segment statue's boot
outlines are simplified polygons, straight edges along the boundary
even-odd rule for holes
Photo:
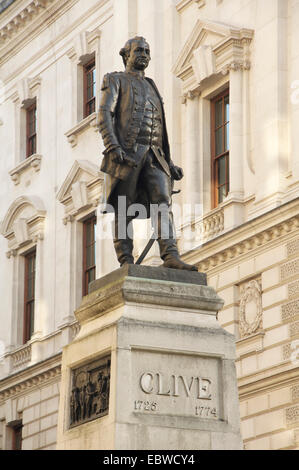
[[[122,261],[120,265],[121,267],[126,265],[133,264],[134,264],[134,258],[132,257],[125,257]]]
[[[190,265],[184,262],[180,259],[179,255],[175,253],[167,254],[164,258],[164,262],[163,267],[175,269],[187,270],[190,271],[197,271],[198,273],[198,267],[194,265]]]
[[[196,266],[187,264],[182,261],[179,254],[176,239],[172,212],[169,207],[163,213],[163,218],[159,213],[158,220],[158,241],[160,249],[160,255],[164,262],[163,267],[182,270],[195,271],[199,272]]]
[[[127,226],[131,219],[127,220],[119,219],[116,216],[115,223],[115,231],[114,246],[119,263],[121,267],[130,264],[134,264],[133,249],[133,241],[127,234]],[[121,228],[126,231],[120,237],[120,225],[123,224]]]

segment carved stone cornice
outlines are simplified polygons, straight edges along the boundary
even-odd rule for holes
[[[76,146],[78,142],[78,136],[86,129],[91,128],[96,132],[98,132],[97,115],[96,111],[84,119],[78,124],[68,131],[65,135],[67,138],[72,147]]]
[[[220,232],[216,237],[201,244],[184,254],[184,261],[191,263],[196,263],[201,272],[215,271],[216,273],[220,268],[225,270],[224,263],[229,267],[236,258],[241,256],[245,258],[256,252],[277,244],[284,237],[297,232],[299,225],[299,198],[281,205],[277,208],[243,224],[233,230]]]
[[[213,268],[222,265],[224,261],[228,261],[246,254],[260,247],[267,245],[286,234],[294,231],[298,231],[299,223],[299,216],[296,216],[285,222],[281,223],[276,226],[263,231],[257,235],[252,236],[222,251],[221,251],[198,263],[199,271],[206,272]]]
[[[201,92],[199,88],[197,88],[193,90],[190,90],[182,95],[182,101],[181,99],[182,104],[186,104],[187,100],[191,100],[191,101],[197,98],[201,95]]]
[[[21,177],[24,172],[30,168],[33,168],[35,172],[39,172],[41,167],[42,156],[37,154],[33,155],[22,162],[15,168],[9,172],[9,174],[11,178],[15,185],[17,185],[20,183]]]
[[[27,25],[29,21],[35,18],[40,12],[45,10],[49,5],[56,0],[33,0],[24,8],[20,11],[3,26],[0,30],[0,48],[6,41],[10,40],[13,35],[17,33]]]
[[[39,364],[18,373],[17,376],[8,377],[0,381],[0,403],[12,397],[26,393],[30,390],[56,379],[59,379],[61,374],[60,356],[59,354],[59,359],[56,358],[50,361],[44,361],[49,363],[48,367],[44,364]],[[56,364],[50,364],[54,362]]]

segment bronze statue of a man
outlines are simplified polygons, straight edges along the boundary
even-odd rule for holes
[[[157,214],[156,224],[160,255],[164,262],[164,267],[197,271],[197,267],[186,264],[179,257],[171,208],[172,188],[173,180],[180,180],[183,176],[182,169],[174,165],[170,158],[170,152],[165,120],[163,101],[153,80],[145,76],[144,71],[148,66],[151,58],[149,45],[143,37],[135,37],[127,42],[120,52],[125,66],[125,71],[106,74],[103,80],[101,91],[101,101],[99,113],[99,125],[105,148],[101,170],[110,175],[110,188],[106,203],[115,211],[115,224],[114,245],[120,265],[134,264],[133,251],[133,241],[128,230],[129,225],[136,216],[130,209],[136,204],[141,204],[146,208],[145,217],[149,217],[151,206],[163,207],[168,209]],[[119,196],[125,197],[125,211],[119,211]]]

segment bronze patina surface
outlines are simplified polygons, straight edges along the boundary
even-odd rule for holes
[[[109,175],[109,189],[107,197],[107,211],[114,211],[115,215],[114,245],[120,266],[134,263],[133,253],[133,243],[132,222],[135,217],[146,218],[151,216],[160,250],[160,255],[164,262],[163,266],[169,268],[197,271],[197,267],[184,263],[179,256],[171,207],[173,182],[183,178],[183,170],[175,165],[171,159],[162,98],[153,80],[145,76],[144,72],[150,61],[150,47],[143,37],[135,37],[127,42],[120,52],[125,65],[125,71],[109,73],[104,76],[101,91],[101,100],[99,114],[99,125],[105,148],[101,170]],[[132,209],[137,203],[143,210],[138,212]],[[120,211],[120,197],[125,201]]]

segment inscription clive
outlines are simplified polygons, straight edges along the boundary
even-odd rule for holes
[[[154,395],[176,397],[183,397],[210,400],[212,399],[211,389],[212,383],[210,379],[201,377],[188,377],[181,375],[175,375],[167,376],[162,373],[157,373],[145,372],[140,379],[140,386],[143,392],[149,395]]]

